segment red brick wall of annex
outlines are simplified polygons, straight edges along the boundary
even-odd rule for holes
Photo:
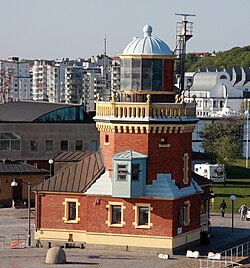
[[[79,230],[85,230],[90,232],[130,234],[141,235],[172,236],[172,208],[173,202],[171,201],[150,200],[140,199],[130,199],[108,198],[101,198],[100,205],[94,205],[95,200],[95,196],[83,196],[51,194],[41,195],[41,211],[40,219],[40,223],[36,224],[41,228],[54,229]],[[135,211],[133,207],[136,203],[151,203],[153,208],[151,215],[151,221],[154,225],[149,229],[136,229],[133,224],[135,217]],[[109,201],[116,202],[122,202],[126,208],[124,211],[124,220],[126,223],[123,228],[108,227],[106,222],[108,219],[108,210],[106,207]],[[64,207],[63,203],[65,198],[78,198],[79,202],[81,203],[79,207],[79,216],[80,220],[78,224],[70,224],[64,223],[63,216],[64,218]],[[39,209],[35,210],[39,212]]]
[[[199,195],[186,198],[182,200],[169,201],[165,200],[130,199],[108,198],[100,198],[100,205],[94,205],[95,200],[95,196],[86,196],[45,194],[45,195],[41,196],[41,217],[40,226],[38,223],[39,228],[76,230],[85,230],[89,232],[124,234],[140,235],[161,236],[167,236],[171,237],[177,235],[177,230],[179,226],[178,220],[179,206],[180,202],[185,203],[183,202],[190,199],[191,205],[190,210],[191,224],[188,226],[183,226],[183,233],[199,228],[200,221],[199,217],[200,201]],[[133,223],[135,220],[135,211],[133,207],[137,203],[150,203],[153,208],[151,215],[151,222],[154,225],[149,229],[138,229],[134,227]],[[124,209],[124,218],[125,224],[123,228],[115,227],[109,227],[106,222],[108,219],[108,210],[106,207],[109,201],[116,202],[122,202],[126,209]],[[64,223],[64,207],[63,203],[65,198],[78,198],[80,203],[79,210],[79,216],[80,220],[78,224],[70,224]]]

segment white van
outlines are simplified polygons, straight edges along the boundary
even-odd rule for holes
[[[195,164],[194,167],[194,172],[204,177],[213,181],[214,182],[224,182],[225,180],[225,170],[223,165],[204,163],[206,164]]]

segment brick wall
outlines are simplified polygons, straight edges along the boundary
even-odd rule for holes
[[[2,206],[11,206],[12,202],[13,194],[13,187],[10,185],[14,177],[16,179],[15,180],[20,182],[23,181],[23,182],[19,187],[21,186],[22,188],[21,193],[22,191],[22,200],[27,201],[28,197],[28,185],[24,183],[24,182],[28,183],[29,182],[31,182],[31,187],[37,185],[42,182],[44,181],[44,174],[15,174],[17,173],[10,174],[6,174],[2,173],[1,175],[0,173],[0,204],[2,204]],[[34,193],[31,193],[31,203],[34,204],[34,197],[35,199]]]
[[[190,199],[191,205],[191,225],[183,227],[183,232],[187,232],[194,229],[199,228],[199,208],[198,204],[200,199],[198,195],[186,198],[186,199],[173,201],[169,200],[128,199],[110,198],[100,198],[100,205],[94,205],[95,200],[94,196],[47,194],[41,195],[41,210],[37,209],[36,211],[40,211],[42,215],[36,215],[36,218],[41,221],[37,225],[38,227],[52,229],[81,230],[85,230],[89,232],[111,233],[158,236],[172,236],[177,235],[177,229],[179,226],[178,219],[179,207],[180,203]],[[153,208],[151,215],[151,222],[154,225],[149,229],[138,229],[134,227],[133,223],[135,220],[135,211],[133,207],[137,203],[150,203]],[[109,227],[106,222],[108,219],[108,210],[106,207],[109,201],[116,202],[123,202],[123,205],[127,207],[124,211],[124,219],[125,223],[124,227]],[[63,203],[66,198],[77,198],[80,203],[79,210],[79,215],[80,221],[76,224],[65,223],[63,219],[64,215],[64,207]]]
[[[152,133],[148,134],[132,133],[120,133],[100,132],[100,144],[102,152],[104,156],[105,164],[108,170],[112,170],[112,154],[128,150],[133,150],[149,156],[147,160],[147,183],[151,184],[152,180],[156,178],[158,173],[171,173],[173,177],[180,186],[183,186],[183,157],[184,153],[189,153],[189,178],[191,178],[191,158],[192,148],[191,143],[192,137],[192,133],[168,133],[164,134]],[[171,147],[159,147],[161,137],[166,137],[168,143]],[[104,145],[105,135],[109,135],[109,145]]]

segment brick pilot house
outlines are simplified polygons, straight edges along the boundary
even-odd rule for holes
[[[61,169],[50,179],[34,188],[36,195],[35,239],[41,243],[48,241],[52,243],[65,242],[84,243],[88,247],[107,247],[130,250],[154,250],[160,252],[172,253],[179,248],[200,239],[200,232],[208,230],[207,221],[201,225],[201,206],[207,206],[207,201],[202,201],[201,196],[203,190],[191,177],[192,132],[197,121],[195,110],[196,103],[174,103],[175,95],[173,82],[174,68],[174,55],[167,45],[161,40],[152,36],[152,28],[149,24],[143,28],[144,37],[134,39],[124,50],[121,59],[121,90],[113,95],[110,102],[96,101],[96,125],[100,133],[100,151],[87,154],[78,161]]]

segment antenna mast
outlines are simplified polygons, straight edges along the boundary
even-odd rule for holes
[[[187,19],[188,16],[196,16],[193,14],[179,13],[175,13],[176,16],[182,16],[182,20],[181,22],[177,22],[176,27],[176,45],[175,54],[180,60],[180,79],[179,84],[180,94],[184,93],[185,87],[185,70],[186,50],[186,44],[189,39],[192,38],[193,34],[193,22],[189,22]]]
[[[107,51],[107,40],[105,35],[104,42],[104,55],[106,55]]]

